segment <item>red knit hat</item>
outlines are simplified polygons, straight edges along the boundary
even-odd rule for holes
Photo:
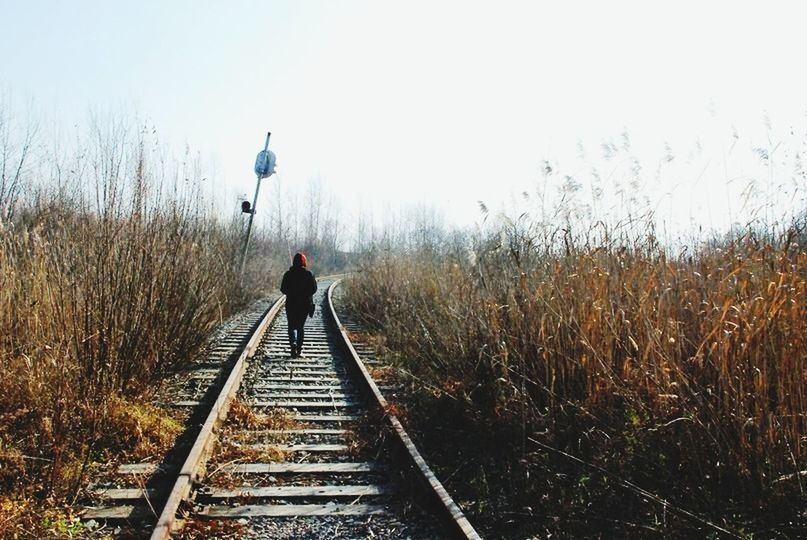
[[[307,267],[307,258],[305,254],[301,252],[299,252],[294,255],[293,262],[293,266],[297,266],[305,268]]]

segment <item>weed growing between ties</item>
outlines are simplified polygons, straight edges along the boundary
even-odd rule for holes
[[[237,520],[217,520],[189,519],[184,522],[182,530],[179,534],[179,538],[186,540],[203,540],[213,538],[224,540],[227,539],[237,539],[242,537],[244,533],[245,525]]]
[[[491,535],[522,537],[526,534],[597,535],[721,535],[721,528],[740,535],[795,531],[806,526],[804,488],[807,378],[807,241],[795,227],[778,238],[749,233],[674,256],[657,244],[651,234],[638,238],[565,239],[560,251],[549,241],[519,238],[501,243],[502,234],[476,241],[473,264],[460,252],[450,255],[422,249],[418,254],[380,256],[348,282],[345,300],[352,315],[385,336],[391,359],[410,380],[406,411],[414,433],[450,489]]]
[[[245,445],[240,442],[235,440],[234,433],[225,433],[221,438],[219,446],[214,457],[214,469],[223,464],[252,463],[269,463],[286,461],[287,453],[280,449],[267,445],[262,447]]]
[[[33,513],[37,506],[54,507],[73,502],[94,462],[157,455],[170,446],[181,427],[162,411],[145,404],[153,386],[191,360],[204,343],[214,325],[244,302],[235,266],[238,230],[215,219],[196,191],[185,183],[199,180],[197,171],[177,171],[187,180],[183,183],[166,175],[166,165],[142,133],[133,140],[119,125],[108,133],[96,132],[97,139],[58,165],[59,178],[34,182],[32,169],[15,200],[0,200],[0,492],[6,501],[22,500]],[[3,512],[9,518],[0,518],[0,536],[14,534],[21,523],[29,533],[22,514]]]
[[[273,408],[263,414],[255,412],[253,408],[246,403],[238,399],[234,399],[231,404],[227,417],[227,425],[239,428],[244,428],[254,430],[266,429],[269,430],[278,430],[295,429],[299,428],[301,424],[294,419],[294,416],[290,410],[283,408]]]

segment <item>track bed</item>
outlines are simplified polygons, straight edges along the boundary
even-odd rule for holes
[[[232,412],[218,435],[218,441],[206,466],[207,473],[195,488],[188,518],[206,522],[202,528],[242,538],[439,538],[448,536],[439,523],[413,503],[411,493],[401,484],[386,450],[380,418],[371,410],[350,366],[339,330],[329,315],[326,291],[331,281],[321,280],[316,298],[316,313],[306,324],[303,358],[291,358],[284,312],[278,315],[247,367]],[[178,536],[194,536],[194,526]]]

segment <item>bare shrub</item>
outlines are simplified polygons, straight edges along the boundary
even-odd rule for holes
[[[191,168],[179,168],[174,175],[160,158],[144,130],[133,136],[125,126],[114,124],[110,130],[94,128],[92,141],[76,148],[57,178],[41,177],[39,185],[25,185],[25,202],[16,204],[16,215],[0,214],[0,457],[4,464],[3,474],[16,475],[17,483],[2,485],[4,495],[56,496],[60,500],[69,500],[77,493],[90,463],[116,452],[140,454],[165,448],[178,427],[163,413],[141,402],[159,380],[183,367],[201,347],[213,326],[242,303],[245,296],[239,285],[235,262],[238,245],[238,228],[219,221],[196,188],[201,179]]]

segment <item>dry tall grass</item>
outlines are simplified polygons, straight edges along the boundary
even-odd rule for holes
[[[15,217],[0,222],[0,495],[66,501],[76,494],[90,464],[114,452],[120,457],[139,448],[152,450],[165,442],[165,435],[176,428],[155,409],[138,404],[151,385],[192,359],[214,325],[245,300],[235,273],[240,231],[216,220],[201,196],[165,177],[165,163],[151,163],[143,140],[101,138],[76,157],[71,179],[37,192],[30,183],[25,188],[28,202],[15,204]]]
[[[423,441],[453,474],[450,482],[479,514],[486,513],[491,532],[501,533],[510,522],[534,531],[585,534],[714,534],[722,524],[735,531],[792,530],[804,525],[804,471],[807,460],[807,244],[793,229],[779,237],[763,239],[753,233],[671,257],[650,234],[638,239],[614,239],[605,232],[596,242],[559,235],[556,242],[497,234],[476,244],[472,265],[463,255],[447,253],[381,257],[358,273],[349,285],[347,299],[354,314],[382,332],[401,367],[417,380],[410,403]]]

